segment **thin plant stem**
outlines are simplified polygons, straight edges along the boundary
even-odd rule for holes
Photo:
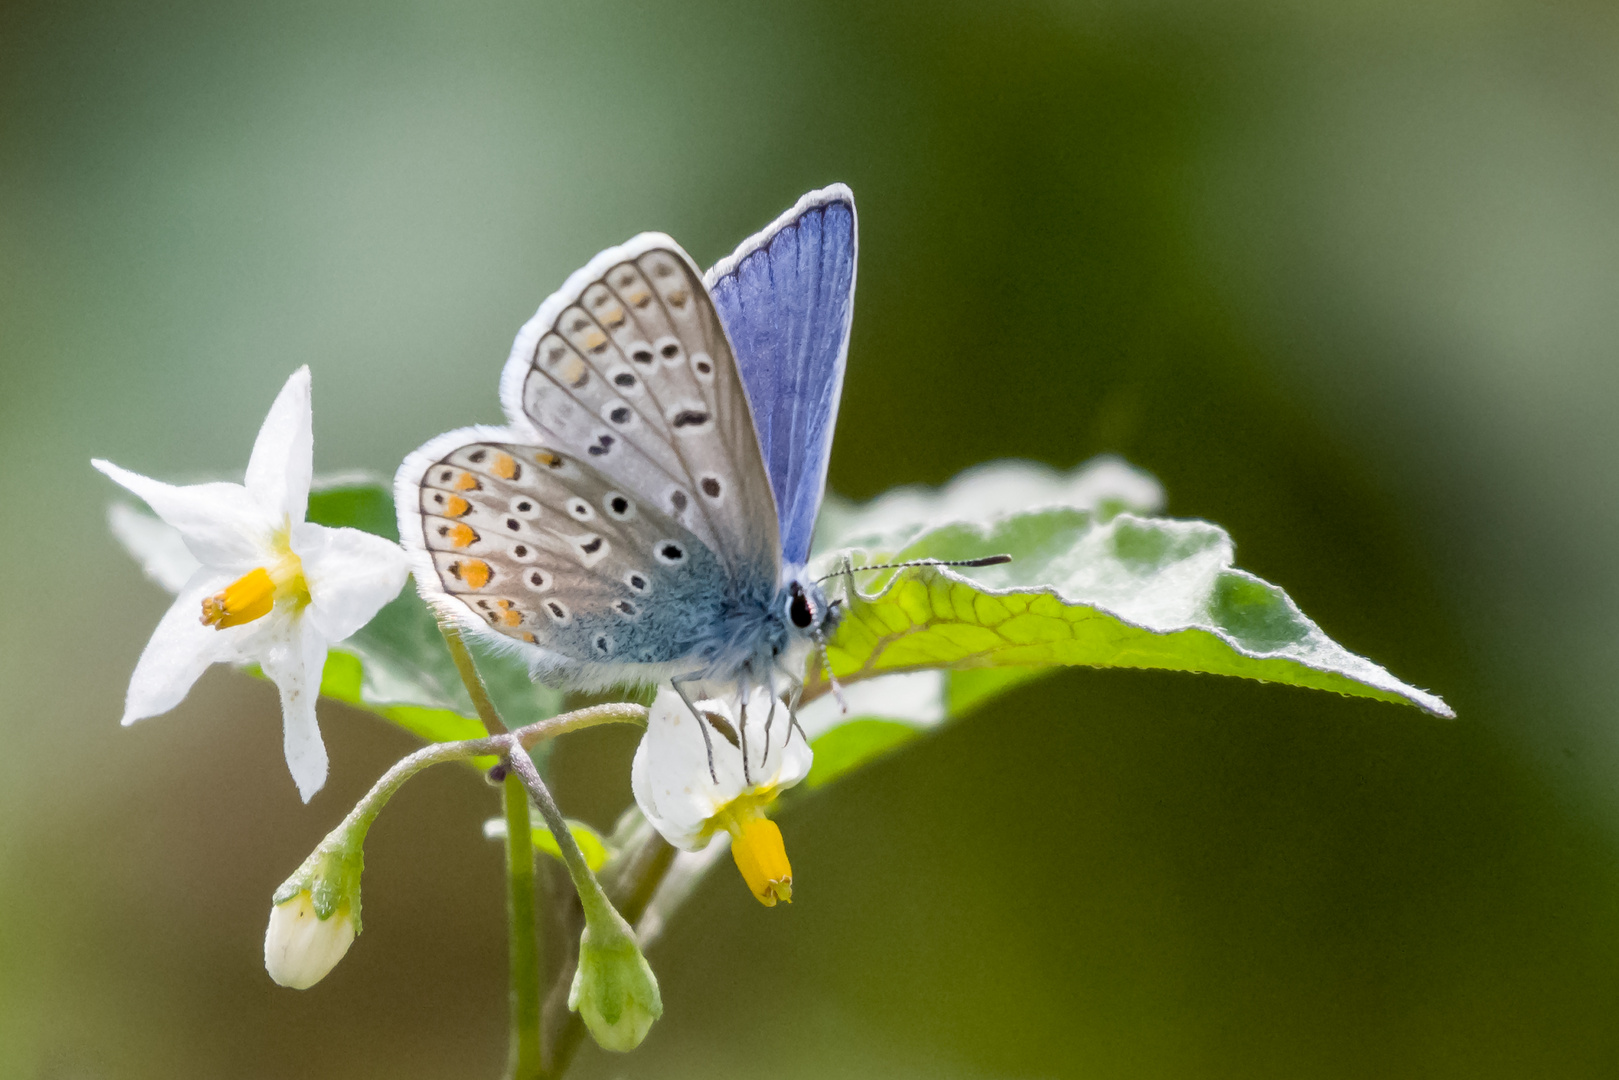
[[[348,814],[339,829],[360,828],[360,837],[393,795],[409,779],[427,767],[441,763],[472,758],[504,755],[514,742],[525,749],[562,734],[607,723],[632,723],[644,725],[647,712],[646,707],[629,703],[617,703],[588,707],[543,720],[504,734],[477,739],[431,744],[405,757],[390,767]]]
[[[509,1080],[541,1080],[540,973],[535,886],[534,853],[527,791],[517,776],[508,774],[502,783],[506,836],[506,851],[510,1000]],[[516,751],[526,758],[526,751]]]
[[[520,779],[555,839],[585,910],[607,911],[613,906],[587,863],[573,835],[528,753],[514,749],[508,759],[513,773]]]
[[[501,776],[506,829],[510,1006],[509,1080],[546,1080],[541,1032],[541,982],[533,844],[528,799],[532,791],[556,840],[583,899],[587,891],[579,875],[594,886],[600,904],[608,904],[528,754],[528,748],[542,739],[599,723],[645,720],[646,708],[628,705],[598,706],[542,721],[514,733],[505,727],[458,629],[441,620],[438,625],[458,672],[491,739],[464,741],[462,749],[486,744],[500,753],[507,771]]]
[[[459,630],[441,618],[438,625],[459,674],[471,698],[478,715],[491,735],[506,734],[507,729],[487,691],[486,687]]]
[[[539,773],[526,751],[514,748],[508,759],[511,770],[508,780],[519,779],[528,790],[528,795],[540,811],[558,845],[587,921],[593,916],[599,917],[612,911],[612,906],[599,882],[591,871],[566,822]],[[572,1044],[551,1046],[546,1062],[546,1077],[559,1077],[564,1072],[576,1046]],[[571,1025],[564,1024],[564,1032]]]

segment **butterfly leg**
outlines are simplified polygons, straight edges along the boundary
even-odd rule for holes
[[[704,740],[708,769],[712,780],[717,786],[718,782],[714,761],[713,748],[707,722],[696,707],[681,683],[695,681],[701,677],[701,673],[692,673],[685,676],[672,677],[670,681],[671,686],[681,698],[696,721]]]
[[[753,685],[744,677],[739,683],[739,714],[738,721],[739,739],[743,765],[744,782],[748,787],[752,787],[747,740],[747,707]]]
[[[798,707],[803,693],[803,682],[797,682],[791,698],[787,705],[790,726],[788,735],[783,746],[791,739],[792,733],[795,729],[808,747],[809,742],[807,735],[798,721],[797,716]]]
[[[770,707],[764,729],[764,749],[761,759],[761,769],[767,764],[770,750],[770,734],[774,716],[778,703],[778,699],[772,674],[769,680],[768,685],[770,697]]]

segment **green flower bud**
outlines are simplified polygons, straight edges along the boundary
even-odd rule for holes
[[[656,978],[641,952],[627,923],[609,906],[588,919],[580,942],[579,960],[567,1003],[570,1009],[579,1012],[594,1040],[606,1050],[622,1052],[632,1050],[642,1042],[651,1026],[662,1014],[661,998]]]
[[[361,842],[365,830],[338,827],[316,848],[301,867],[276,890],[265,940],[265,970],[278,985],[305,990],[323,979],[345,954],[360,930],[360,878],[363,865]]]

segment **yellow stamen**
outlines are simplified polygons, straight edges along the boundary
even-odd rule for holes
[[[726,826],[732,834],[731,850],[737,866],[752,893],[764,906],[774,906],[779,902],[790,903],[792,898],[792,874],[779,827],[755,806],[727,815]]]
[[[273,566],[255,568],[219,592],[202,600],[201,624],[223,629],[252,622],[270,613],[278,599],[289,598],[301,604],[309,601],[307,585],[303,577],[301,560],[290,551]]]
[[[221,629],[253,621],[269,613],[273,606],[275,587],[269,574],[263,567],[257,568],[235,581],[224,590],[203,600],[201,623]]]

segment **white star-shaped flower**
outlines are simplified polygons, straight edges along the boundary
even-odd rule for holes
[[[632,789],[643,814],[668,842],[686,851],[700,850],[719,832],[730,832],[732,854],[752,893],[767,906],[791,899],[791,872],[779,828],[765,816],[765,810],[780,792],[795,785],[807,775],[814,758],[801,730],[789,718],[788,711],[763,688],[756,688],[748,699],[743,723],[738,723],[739,701],[734,698],[696,701],[696,711],[705,718],[706,733],[680,696],[668,686],[661,688],[650,710],[647,729],[632,761]]]
[[[295,371],[276,399],[255,441],[243,485],[224,482],[175,487],[128,471],[100,459],[93,466],[142,499],[179,534],[196,563],[139,659],[128,690],[122,724],[167,712],[181,702],[202,672],[215,663],[257,662],[279,689],[284,717],[284,748],[289,769],[305,802],[325,784],[328,760],[317,724],[315,706],[328,646],[357,632],[401,589],[409,573],[408,561],[398,544],[356,529],[326,527],[305,521],[312,468],[312,419],[308,367]]]

